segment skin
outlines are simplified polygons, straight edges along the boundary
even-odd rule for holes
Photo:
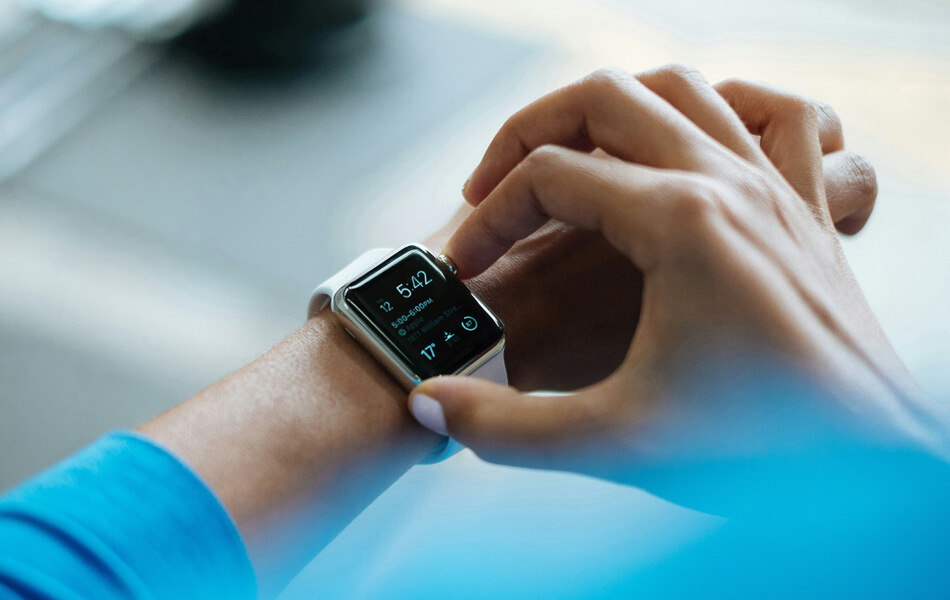
[[[946,419],[938,405],[923,396],[890,346],[847,265],[836,232],[855,233],[868,219],[876,193],[872,172],[863,159],[844,150],[840,123],[830,107],[750,81],[732,80],[712,86],[694,69],[676,65],[634,76],[620,71],[601,71],[532,103],[503,125],[473,175],[464,196],[476,208],[442,250],[458,264],[462,278],[476,276],[508,252],[512,245],[552,220],[599,233],[643,275],[642,302],[615,307],[638,315],[637,330],[620,366],[608,376],[567,396],[539,397],[482,381],[456,377],[429,379],[415,389],[409,404],[439,402],[447,431],[486,460],[499,463],[573,471],[634,485],[704,508],[710,486],[672,490],[657,473],[687,467],[696,471],[813,448],[818,438],[871,447],[912,448],[941,457],[947,456]],[[854,177],[845,193],[825,175],[844,164]]]
[[[634,225],[624,221],[601,234],[609,199],[633,198],[636,188],[627,178],[623,140],[583,139],[576,128],[562,131],[549,124],[567,108],[580,112],[585,99],[598,101],[618,76],[602,74],[571,88],[570,97],[549,96],[544,113],[519,113],[493,145],[465,193],[478,208],[465,207],[426,243],[438,249],[461,224],[449,247],[473,289],[506,323],[508,377],[515,389],[574,389],[605,380],[580,396],[582,403],[551,401],[536,404],[509,388],[470,386],[453,378],[423,384],[422,390],[443,402],[451,431],[493,461],[524,462],[509,443],[514,439],[549,445],[568,434],[568,420],[575,418],[588,429],[593,415],[622,417],[625,428],[642,421],[643,401],[629,402],[621,386],[637,381],[635,373],[622,375],[632,362],[627,352],[633,338],[635,347],[677,344],[685,329],[658,330],[657,325],[690,320],[694,306],[672,304],[662,320],[655,317],[656,268],[662,255],[640,256],[659,243],[644,233],[651,245],[621,243]],[[325,311],[251,364],[139,428],[186,460],[218,494],[240,528],[258,577],[261,597],[273,596],[360,511],[442,440],[416,423],[405,408],[407,395]],[[815,184],[826,188],[832,212],[844,230],[858,230],[870,212],[874,198],[874,174],[857,155],[830,150]],[[702,132],[695,125],[688,135],[653,140],[669,149],[652,148],[655,160],[697,160]],[[537,204],[524,186],[533,181],[540,191],[542,180],[565,189],[561,204]],[[748,143],[747,153],[761,152],[748,133],[734,131],[738,119],[720,95],[711,92],[718,110],[731,112],[730,134]],[[529,161],[511,144],[511,135],[533,136]],[[605,126],[622,117],[640,129],[652,121],[607,112]],[[603,203],[582,205],[588,184],[603,192]],[[668,368],[656,353],[654,385],[661,385]],[[759,114],[737,100],[736,106],[752,124]],[[666,294],[675,296],[688,283],[674,277]],[[792,329],[794,319],[807,320],[807,315],[776,315]],[[541,145],[559,142],[584,149],[584,153]],[[687,205],[681,215],[702,234]],[[749,89],[748,105],[769,91]],[[754,287],[757,273],[742,273],[746,287]],[[663,115],[683,128],[668,104]],[[584,398],[601,398],[606,403],[597,410]],[[775,184],[789,202],[795,190]],[[757,158],[760,169],[772,168],[764,154]],[[729,159],[728,168],[748,168],[738,159]],[[640,140],[645,131],[629,131],[629,139]],[[513,401],[514,410],[501,409],[501,400]],[[763,146],[771,133],[760,124]],[[818,132],[812,128],[806,133],[817,143]],[[498,229],[504,220],[516,229]],[[548,221],[547,214],[555,214],[561,222]],[[550,159],[550,171],[538,170]],[[500,246],[490,232],[500,233]]]
[[[406,410],[407,393],[343,329],[329,311],[324,311],[249,365],[138,428],[188,462],[220,497],[241,531],[257,575],[262,598],[276,594],[367,505],[443,440],[417,424]],[[575,301],[586,305],[594,316],[588,323],[574,318],[572,309],[545,297],[567,277],[578,291],[599,278],[614,277],[615,292],[633,303],[640,293],[638,272],[597,235],[552,223],[518,246],[506,257],[467,285],[506,322],[506,361],[511,383],[521,389],[568,389],[594,381],[619,364],[636,324],[635,316],[597,312],[596,301],[578,292]],[[445,227],[424,242],[438,249],[472,209],[464,206]],[[585,361],[571,359],[578,340],[591,350]],[[525,301],[541,289],[546,296]]]

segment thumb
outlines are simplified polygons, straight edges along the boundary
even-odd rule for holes
[[[474,451],[480,457],[491,462],[522,466],[551,468],[559,464],[566,451],[576,452],[578,443],[587,444],[597,437],[593,433],[607,420],[601,418],[603,411],[599,409],[594,389],[570,394],[523,394],[512,388],[470,377],[437,377],[422,382],[411,394],[409,400],[410,411],[419,423],[437,433],[451,436]]]

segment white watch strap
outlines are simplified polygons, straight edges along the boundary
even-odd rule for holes
[[[386,248],[375,248],[364,253],[336,274],[317,287],[312,294],[307,315],[308,320],[324,309],[331,301],[336,292],[344,286],[368,271],[378,263],[384,257],[393,250]]]
[[[364,253],[336,274],[321,284],[313,291],[308,309],[307,319],[312,318],[333,302],[333,298],[340,289],[367,272],[379,263],[384,257],[393,251],[388,248],[375,248]],[[504,360],[504,348],[469,375],[507,386],[507,373]],[[465,446],[448,436],[444,443],[435,449],[420,462],[420,464],[430,464],[440,462],[463,450]]]

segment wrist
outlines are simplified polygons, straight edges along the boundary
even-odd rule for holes
[[[413,465],[443,440],[418,425],[407,411],[407,393],[366,350],[349,335],[329,310],[324,310],[306,323],[287,340],[298,344],[302,357],[297,370],[307,379],[303,386],[312,399],[325,398],[326,402],[312,402],[300,425],[312,439],[306,454],[313,456],[321,455],[326,449],[325,429],[329,427],[328,417],[332,417],[337,445],[345,444],[354,456],[397,449],[411,456]],[[324,404],[332,404],[332,416]]]
[[[196,470],[220,496],[239,523],[269,512],[273,505],[308,488],[308,494],[317,495],[346,468],[358,473],[385,464],[393,471],[404,472],[439,444],[442,439],[418,425],[406,411],[406,393],[370,356],[349,337],[328,311],[322,312],[255,361],[138,429],[172,449]]]
[[[382,491],[442,442],[442,438],[420,427],[407,412],[406,392],[343,330],[329,311],[322,312],[257,360],[177,407],[138,428],[187,462],[217,494],[242,532],[263,589],[279,588]]]

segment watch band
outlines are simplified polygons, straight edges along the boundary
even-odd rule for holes
[[[388,254],[392,252],[392,249],[384,248],[374,248],[361,255],[333,276],[317,287],[312,294],[307,315],[308,320],[324,309],[332,300],[338,290],[370,270]]]
[[[340,289],[369,271],[394,250],[387,248],[375,248],[364,253],[316,288],[312,294],[308,309],[307,319],[315,316],[329,305],[334,309],[333,303],[336,294]],[[504,350],[500,350],[480,367],[468,375],[504,385],[508,383],[506,366],[504,360]],[[431,464],[443,461],[466,447],[451,437],[446,437],[445,441],[421,460],[419,464]]]

